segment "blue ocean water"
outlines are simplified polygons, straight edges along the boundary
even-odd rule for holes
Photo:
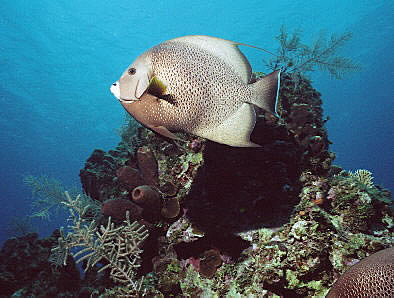
[[[124,115],[123,109],[109,91],[110,85],[141,52],[162,41],[189,34],[211,35],[258,46],[274,51],[279,46],[275,39],[282,24],[290,30],[302,29],[305,42],[315,40],[321,30],[331,33],[353,32],[353,37],[340,54],[351,58],[362,65],[362,70],[339,80],[333,80],[324,72],[312,73],[313,84],[322,94],[325,112],[331,119],[327,124],[330,139],[333,143],[331,150],[337,153],[336,163],[348,170],[367,169],[374,173],[376,183],[394,190],[393,123],[394,100],[393,21],[393,1],[346,1],[342,0],[322,1],[232,1],[201,1],[189,2],[177,0],[169,1],[47,1],[2,1],[0,13],[0,145],[0,195],[2,207],[0,211],[0,242],[7,238],[5,229],[12,216],[28,215],[31,211],[31,190],[23,184],[23,176],[29,174],[37,176],[46,175],[59,179],[68,187],[79,186],[79,171],[94,148],[108,150],[114,147],[120,139],[115,130],[123,123]],[[262,59],[270,58],[261,52],[244,49],[255,70],[266,71]],[[64,225],[64,215],[47,223],[38,223],[43,237],[60,225]]]

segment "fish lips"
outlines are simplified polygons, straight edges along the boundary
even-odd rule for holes
[[[139,100],[137,97],[137,99],[127,98],[121,98],[120,95],[120,88],[119,81],[113,83],[110,88],[111,93],[121,102],[125,102],[128,103],[133,102]]]

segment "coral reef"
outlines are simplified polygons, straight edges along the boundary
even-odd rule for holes
[[[357,170],[353,173],[349,173],[354,177],[361,183],[368,187],[372,187],[373,185],[373,178],[372,173],[367,170],[366,170],[361,169]]]
[[[116,173],[129,157],[132,153],[128,151],[128,147],[124,145],[114,150],[111,150],[107,153],[98,149],[93,152],[86,162],[84,169],[80,171],[80,177],[84,192],[93,199],[102,202],[108,199],[118,197],[113,194],[114,186],[117,188],[121,187],[127,191],[127,186],[125,187],[122,181],[119,181]]]
[[[388,204],[381,202],[378,197],[371,195],[369,202],[359,200],[363,195],[361,191],[355,187],[348,193],[352,198],[347,198],[349,205],[348,213],[338,209],[337,201],[342,199],[343,195],[339,193],[334,197],[327,195],[339,180],[345,190],[353,184],[352,179],[344,176],[322,177],[312,175],[305,171],[300,178],[304,185],[300,193],[300,202],[295,208],[296,212],[288,224],[284,225],[280,231],[275,232],[264,230],[258,232],[254,248],[251,253],[253,257],[243,269],[243,278],[249,273],[251,279],[258,277],[258,284],[262,283],[265,288],[279,295],[298,297],[324,296],[333,280],[349,266],[354,259],[361,259],[371,253],[392,245],[393,237],[393,230],[386,224],[384,218],[393,216]],[[364,208],[375,211],[368,219],[370,224],[366,226],[358,219],[366,215]],[[257,284],[250,283],[245,289],[247,293],[256,291]],[[321,204],[316,204],[316,197],[324,199]],[[355,209],[351,207],[351,203],[358,204],[359,208]],[[374,188],[374,192],[381,194],[378,190]],[[357,224],[348,224],[349,221]]]
[[[66,191],[67,202],[63,203],[70,208],[71,215],[69,220],[73,223],[70,227],[71,231],[66,236],[61,229],[61,235],[58,239],[58,246],[52,249],[51,261],[57,265],[66,265],[68,256],[71,254],[78,263],[86,261],[85,270],[86,271],[101,262],[102,266],[97,272],[98,273],[110,268],[109,276],[116,282],[126,284],[136,292],[138,293],[142,283],[136,281],[136,268],[139,268],[140,255],[142,251],[140,248],[143,242],[148,236],[148,232],[144,226],[135,221],[131,223],[128,210],[126,213],[126,219],[123,225],[116,227],[109,217],[106,227],[102,226],[98,228],[95,221],[86,219],[85,215],[87,207],[82,205],[78,195],[74,200]],[[83,247],[75,253],[70,253],[73,247]]]
[[[160,194],[161,217],[151,218],[143,217],[149,224],[150,231],[153,235],[151,249],[142,255],[145,272],[153,272],[153,276],[145,275],[148,285],[145,289],[147,294],[195,296],[251,296],[260,297],[274,295],[289,297],[324,296],[332,284],[352,263],[393,244],[393,217],[389,192],[374,185],[366,172],[349,173],[331,164],[336,155],[329,151],[329,142],[319,92],[312,88],[310,81],[301,76],[296,77],[283,73],[280,92],[280,120],[262,112],[258,114],[256,126],[251,138],[253,142],[261,144],[262,148],[233,148],[183,134],[181,138],[189,140],[184,144],[171,142],[144,128],[140,128],[139,137],[145,140],[128,159],[118,160],[118,168],[129,166],[141,173],[148,169],[152,174],[144,176],[145,183],[155,187]],[[111,191],[116,198],[130,197],[130,192],[113,182]],[[153,162],[145,165],[138,157],[139,152],[149,155]],[[153,182],[147,183],[148,177],[156,177]],[[127,147],[121,143],[118,147]]]
[[[138,170],[129,166],[126,165],[118,169],[116,173],[119,180],[127,189],[132,191],[134,188],[144,183],[143,179],[140,174]]]
[[[336,155],[328,150],[330,142],[324,124],[322,105],[319,92],[312,88],[310,81],[301,76],[296,77],[283,73],[280,94],[279,121],[264,113],[259,114],[252,140],[264,146],[259,149],[233,148],[186,136],[189,142],[183,146],[170,143],[147,130],[140,135],[148,141],[144,148],[149,147],[158,161],[159,187],[163,193],[162,202],[162,217],[155,225],[160,226],[159,233],[166,232],[166,241],[159,242],[154,263],[162,265],[156,267],[156,289],[162,289],[164,294],[171,290],[187,296],[200,295],[241,295],[268,296],[274,294],[288,297],[322,296],[327,293],[333,281],[353,263],[372,253],[390,246],[393,242],[393,220],[391,194],[373,184],[371,173],[360,170],[351,174],[331,164]],[[177,210],[172,217],[167,214],[170,210]],[[164,265],[178,270],[163,269]],[[169,257],[168,250],[176,252]],[[177,191],[168,192],[169,188]]]
[[[131,218],[135,220],[140,219],[143,211],[141,207],[138,206],[129,200],[123,199],[111,199],[106,201],[102,203],[101,213],[105,216],[110,217],[118,221],[122,221],[126,219],[126,212],[130,212],[128,213],[131,214]]]
[[[36,232],[36,227],[33,225],[31,216],[15,216],[10,219],[10,220],[7,226],[6,227],[6,232],[9,237],[18,237],[25,236],[28,234]]]
[[[262,144],[262,148],[234,148],[180,133],[184,143],[168,140],[143,127],[134,128],[134,121],[122,131],[122,140],[116,148],[107,152],[96,149],[88,159],[80,174],[83,189],[101,208],[92,208],[94,202],[87,200],[81,201],[68,197],[67,205],[72,210],[70,235],[61,231],[57,248],[53,249],[52,260],[62,265],[71,248],[81,246],[82,251],[70,251],[87,272],[80,282],[79,295],[106,297],[128,296],[165,297],[322,297],[327,294],[331,286],[351,265],[376,252],[393,246],[394,232],[393,206],[390,192],[372,183],[372,174],[366,171],[348,172],[332,164],[335,156],[329,149],[330,142],[325,128],[320,93],[313,88],[309,80],[283,73],[280,91],[280,119],[258,110],[256,126],[251,138],[254,143]],[[125,247],[131,248],[123,253]]]
[[[80,286],[80,280],[79,273],[72,258],[70,256],[67,261],[67,266],[54,270],[51,264],[48,260],[51,252],[51,248],[55,246],[59,235],[59,231],[55,231],[51,237],[44,239],[38,239],[38,234],[33,233],[17,238],[12,238],[6,241],[0,251],[0,297],[57,297],[57,294],[63,293],[65,297],[76,297]]]
[[[334,153],[328,151],[329,144],[328,135],[324,125],[327,120],[323,120],[323,114],[322,103],[319,92],[312,88],[310,81],[303,77],[294,80],[289,74],[283,74],[282,79],[280,93],[280,99],[281,103],[280,113],[285,122],[287,130],[292,134],[292,138],[298,145],[298,149],[302,151],[302,159],[301,170],[308,169],[314,172],[323,175],[331,168],[331,162],[335,157]]]
[[[355,297],[359,296],[374,297],[391,297],[394,293],[394,246],[380,251],[366,258],[354,265],[342,276],[338,280],[333,286],[326,298],[339,297]]]

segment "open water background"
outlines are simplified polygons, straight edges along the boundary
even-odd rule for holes
[[[80,186],[78,173],[95,147],[108,150],[116,146],[120,138],[116,132],[123,122],[124,116],[123,108],[109,92],[109,87],[138,55],[150,47],[168,39],[191,34],[210,35],[251,44],[274,51],[279,47],[275,38],[282,23],[291,31],[302,28],[304,43],[314,41],[321,31],[340,34],[346,31],[353,32],[353,39],[345,45],[341,53],[362,65],[362,71],[347,76],[342,80],[332,80],[327,73],[317,72],[312,74],[313,86],[322,93],[325,112],[331,119],[327,124],[330,140],[334,143],[331,148],[337,155],[336,163],[348,170],[367,169],[374,173],[375,182],[394,190],[394,124],[393,120],[394,104],[393,15],[394,1],[337,0],[325,1],[301,1],[289,0],[267,1],[256,0],[242,1],[124,1],[101,1],[83,0],[55,1],[3,0],[0,7],[0,243],[8,238],[6,229],[12,216],[23,216],[31,213],[31,190],[23,184],[23,175],[47,175],[61,180],[66,187]],[[43,237],[55,228],[65,223],[66,214],[61,214],[50,222],[34,221]],[[267,55],[258,51],[243,48],[256,71],[268,71],[262,62]]]

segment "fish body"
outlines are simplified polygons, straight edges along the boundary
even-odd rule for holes
[[[271,112],[275,113],[279,84],[280,71],[276,71],[254,83],[249,85],[252,71],[249,62],[239,49],[238,43],[208,36],[186,36],[164,42],[150,49],[137,58],[126,70],[118,81],[111,88],[112,93],[118,98],[125,109],[138,121],[149,128],[165,136],[172,138],[178,138],[170,131],[185,131],[223,144],[242,147],[254,147],[258,146],[250,141],[250,135],[254,128],[256,119],[255,106],[259,107]]]

